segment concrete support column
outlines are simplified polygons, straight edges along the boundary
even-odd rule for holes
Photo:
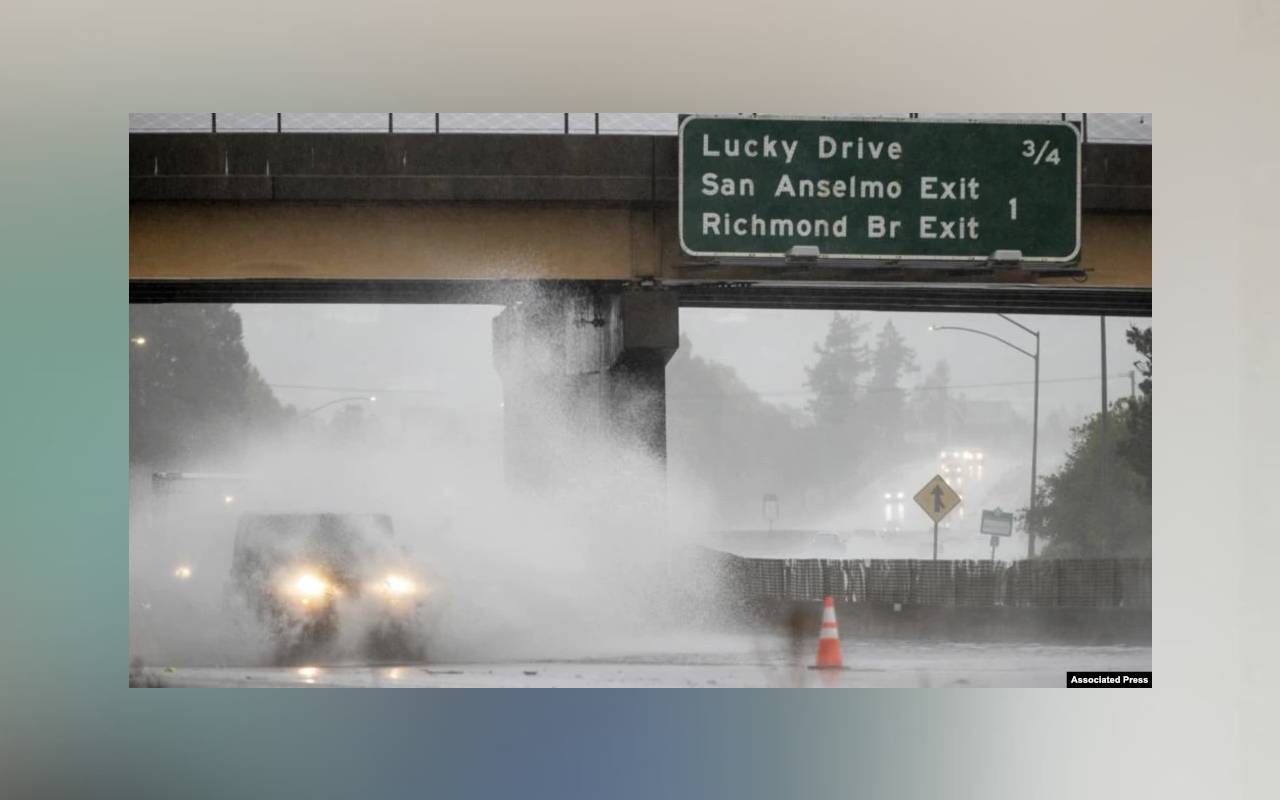
[[[511,482],[538,487],[573,478],[575,471],[601,468],[597,460],[610,446],[639,450],[664,465],[666,456],[665,365],[678,347],[678,310],[674,297],[662,290],[630,290],[620,293],[558,292],[510,305],[495,318],[493,326],[494,360],[503,382],[506,475]]]

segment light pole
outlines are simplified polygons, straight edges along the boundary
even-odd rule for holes
[[[376,396],[368,395],[370,396],[352,396],[340,398],[330,401],[304,412],[299,415],[299,419],[307,417],[317,412],[326,408],[340,403],[358,401],[373,403],[377,400]]]
[[[131,335],[129,340],[131,345],[130,362],[130,389],[131,403],[134,398],[139,407],[145,407],[144,381],[138,361],[142,359],[142,350],[147,344],[148,340],[143,334]],[[140,354],[136,362],[133,356],[133,350]]]
[[[1028,539],[1028,558],[1034,558],[1035,552],[1033,522],[1037,505],[1036,482],[1038,439],[1038,410],[1040,359],[1040,333],[1003,314],[996,315],[1033,336],[1035,340],[1034,353],[998,336],[982,330],[958,326],[930,326],[930,331],[955,330],[977,334],[997,341],[1032,359],[1034,363],[1033,426],[1031,465],[1031,484],[1027,527]]]

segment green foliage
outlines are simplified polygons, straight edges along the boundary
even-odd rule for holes
[[[668,439],[673,470],[687,471],[714,493],[720,520],[759,525],[759,507],[761,494],[771,492],[794,497],[798,492],[788,490],[802,479],[803,446],[793,422],[786,412],[765,401],[743,383],[732,368],[693,355],[690,340],[682,335],[679,349],[667,366]]]
[[[862,340],[868,326],[853,315],[834,313],[823,343],[814,347],[817,358],[812,366],[806,367],[807,385],[814,395],[807,406],[814,424],[802,434],[809,456],[804,472],[809,478],[809,484],[821,497],[836,498],[848,495],[859,483],[870,460],[871,428],[866,413],[867,388],[860,381],[875,368],[871,348]]]
[[[891,320],[886,320],[878,336],[873,358],[872,376],[870,385],[874,389],[901,392],[898,386],[900,379],[909,373],[919,371],[915,359],[915,351],[908,347]]]
[[[188,469],[223,460],[250,436],[267,431],[289,416],[251,363],[243,345],[241,319],[227,304],[161,304],[130,306],[130,336],[145,338],[145,344],[130,343],[130,463],[157,469]]]
[[[873,348],[863,340],[867,325],[853,315],[834,313],[824,341],[815,347],[816,361],[807,368],[807,385],[814,394],[808,405],[813,424],[806,432],[809,483],[830,498],[847,496],[864,484],[872,472],[907,456],[903,443],[913,420],[908,418],[906,393],[900,385],[904,376],[918,370],[913,349],[908,346],[890,319],[885,322],[876,336]]]
[[[867,399],[866,418],[873,442],[883,448],[902,444],[906,427],[906,401],[905,392],[899,385],[901,380],[906,374],[918,371],[915,359],[915,351],[908,347],[891,320],[886,320],[878,336],[872,359],[872,367]]]
[[[1143,358],[1138,367],[1143,370],[1142,396],[1135,400],[1122,400],[1112,405],[1105,422],[1101,414],[1093,415],[1072,431],[1072,445],[1065,464],[1058,472],[1041,477],[1037,490],[1037,508],[1034,514],[1024,512],[1024,524],[1029,525],[1044,544],[1040,552],[1051,557],[1147,556],[1151,554],[1151,328],[1143,330],[1131,327],[1127,337]]]
[[[949,363],[944,359],[936,362],[933,368],[927,373],[919,386],[913,393],[914,415],[918,429],[928,432],[935,447],[950,445],[952,420],[955,415],[955,401],[949,389],[951,381]]]
[[[908,426],[905,391],[899,386],[904,375],[917,370],[914,354],[891,321],[883,325],[872,348],[863,340],[868,326],[853,315],[835,313],[823,341],[814,348],[817,359],[807,370],[807,384],[814,396],[808,405],[809,419],[769,403],[748,388],[731,368],[694,356],[687,336],[667,367],[668,395],[668,435],[673,469],[687,469],[716,494],[721,519],[759,525],[760,495],[776,492],[792,510],[801,505],[811,511],[820,511],[802,498],[844,498],[857,489],[870,467],[903,455],[900,440]]]
[[[1126,341],[1134,346],[1140,357],[1139,361],[1135,362],[1134,366],[1145,378],[1138,386],[1146,398],[1150,399],[1152,390],[1152,352],[1153,344],[1151,327],[1141,329],[1133,325],[1126,333]]]
[[[1141,480],[1141,493],[1150,504],[1152,492],[1152,366],[1152,328],[1140,329],[1135,326],[1126,331],[1126,340],[1135,347],[1141,358],[1134,366],[1144,378],[1139,384],[1141,394],[1132,400],[1124,401],[1129,408],[1125,423],[1127,435],[1118,444],[1118,454]]]
[[[873,368],[869,347],[861,341],[867,325],[859,322],[856,316],[834,313],[824,343],[813,348],[818,357],[813,366],[806,368],[808,388],[815,394],[807,406],[819,428],[839,429],[852,424],[854,407],[860,394],[859,379]]]

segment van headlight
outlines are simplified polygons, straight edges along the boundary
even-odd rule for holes
[[[306,606],[325,599],[335,592],[335,587],[326,578],[316,571],[307,570],[298,573],[286,579],[284,586],[285,592]]]
[[[419,593],[419,586],[415,581],[402,575],[394,574],[389,574],[382,579],[379,585],[380,590],[389,597],[404,597]]]
[[[416,604],[430,591],[429,587],[415,577],[401,572],[386,574],[374,579],[368,586],[372,593],[382,598],[384,602],[392,606],[405,607]]]

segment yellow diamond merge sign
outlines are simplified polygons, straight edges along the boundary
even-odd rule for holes
[[[915,501],[936,524],[961,503],[961,497],[946,482],[941,476],[935,475],[914,497]]]

